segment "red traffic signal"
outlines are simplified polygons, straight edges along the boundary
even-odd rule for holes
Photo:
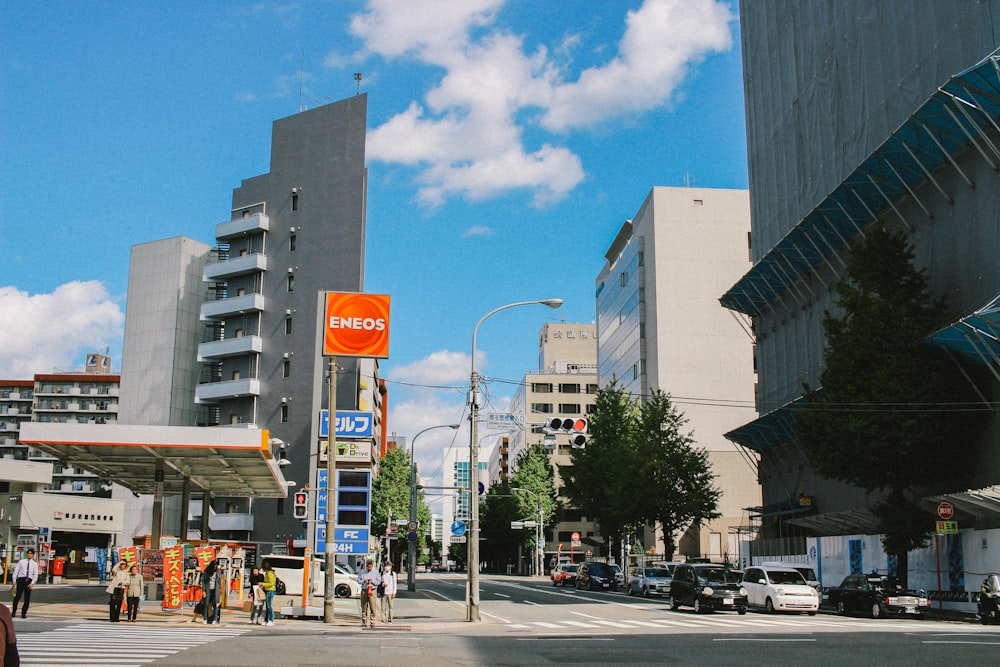
[[[581,448],[585,446],[587,439],[586,435],[588,426],[587,420],[583,418],[565,417],[549,418],[543,428],[546,433],[559,434],[565,434],[569,435],[570,443],[573,448]]]
[[[294,494],[293,514],[293,518],[298,519],[306,519],[308,515],[308,492],[300,491]]]

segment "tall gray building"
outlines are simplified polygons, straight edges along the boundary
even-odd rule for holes
[[[233,192],[231,215],[215,227],[215,248],[184,239],[137,246],[133,253],[123,367],[129,376],[125,383],[140,401],[126,412],[133,423],[141,423],[148,410],[154,423],[238,428],[254,426],[269,430],[271,436],[286,443],[284,477],[302,487],[316,474],[319,410],[327,407],[327,368],[320,354],[319,293],[323,291],[362,292],[364,284],[366,183],[365,150],[367,95],[359,95],[273,122],[270,172],[244,180]],[[212,498],[211,537],[280,542],[307,536],[301,521],[292,518],[291,502],[279,499]],[[357,409],[360,390],[372,404],[375,371],[368,367],[362,383],[356,362],[339,358],[337,402],[340,409]],[[155,408],[160,401],[184,404],[197,405],[196,416]],[[168,282],[147,262],[167,261]],[[191,325],[197,328],[197,348],[190,349]],[[368,405],[377,421],[380,415],[379,405]],[[197,273],[197,285],[190,281],[192,269]],[[193,313],[187,297],[197,300]],[[144,367],[156,370],[143,376]]]
[[[997,45],[1000,1],[885,0],[745,1],[741,5],[752,225],[752,269],[723,295],[721,302],[752,326],[756,343],[760,418],[730,433],[728,437],[760,452],[764,530],[787,535],[804,529],[817,534],[850,534],[868,529],[861,519],[867,501],[862,492],[813,474],[790,429],[789,405],[802,394],[802,382],[818,387],[822,366],[824,309],[835,309],[831,285],[842,277],[851,242],[873,224],[906,234],[914,247],[917,266],[927,270],[934,293],[947,296],[954,322],[981,309],[1000,295],[1000,196],[996,173],[1000,159],[997,61],[989,58]],[[966,461],[971,486],[1000,482],[1000,458],[983,447],[975,460]],[[974,356],[963,357],[975,326],[956,331],[954,355],[964,364],[997,366],[997,346],[988,343]],[[984,398],[997,395],[996,382],[978,387]],[[997,333],[980,331],[985,342]],[[995,424],[987,438],[996,438]]]

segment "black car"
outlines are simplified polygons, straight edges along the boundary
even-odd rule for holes
[[[840,586],[829,589],[824,604],[834,607],[841,616],[858,611],[869,614],[873,619],[889,615],[922,617],[930,608],[930,601],[927,596],[903,588],[897,579],[876,574],[854,574],[846,577]]]
[[[739,575],[732,570],[714,564],[690,564],[686,563],[675,566],[670,591],[672,609],[676,610],[681,606],[693,607],[696,614],[710,611],[735,610],[741,615],[746,614],[749,605],[746,589],[742,587]]]
[[[592,562],[588,561],[580,564],[577,571],[576,584],[576,589],[599,590],[607,590],[618,591],[618,586],[616,575],[614,571],[608,564],[600,562]]]

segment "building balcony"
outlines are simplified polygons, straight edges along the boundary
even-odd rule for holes
[[[225,399],[260,395],[260,380],[247,378],[243,379],[201,384],[196,387],[195,398],[196,403],[214,403]]]
[[[263,339],[259,336],[242,336],[217,341],[213,341],[199,344],[198,348],[197,361],[202,362],[214,359],[237,356],[253,353],[262,353]]]
[[[250,254],[206,265],[203,271],[203,281],[208,282],[222,281],[232,277],[258,272],[267,271],[267,257],[262,254]]]
[[[267,216],[261,213],[257,213],[248,216],[217,224],[215,234],[217,241],[228,241],[249,234],[268,231],[269,227],[269,220]]]
[[[202,305],[200,315],[200,320],[224,319],[231,316],[251,312],[262,312],[265,308],[265,297],[260,294],[247,294],[247,295],[232,297],[208,302]]]
[[[214,513],[209,518],[209,527],[210,531],[226,532],[230,531],[249,532],[253,531],[254,527],[254,515],[246,513]],[[193,523],[190,525],[198,525],[199,518],[192,518]]]

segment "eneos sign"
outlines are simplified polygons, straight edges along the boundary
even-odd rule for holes
[[[375,358],[388,358],[390,296],[352,293],[325,292],[325,310],[323,356],[345,356]]]

